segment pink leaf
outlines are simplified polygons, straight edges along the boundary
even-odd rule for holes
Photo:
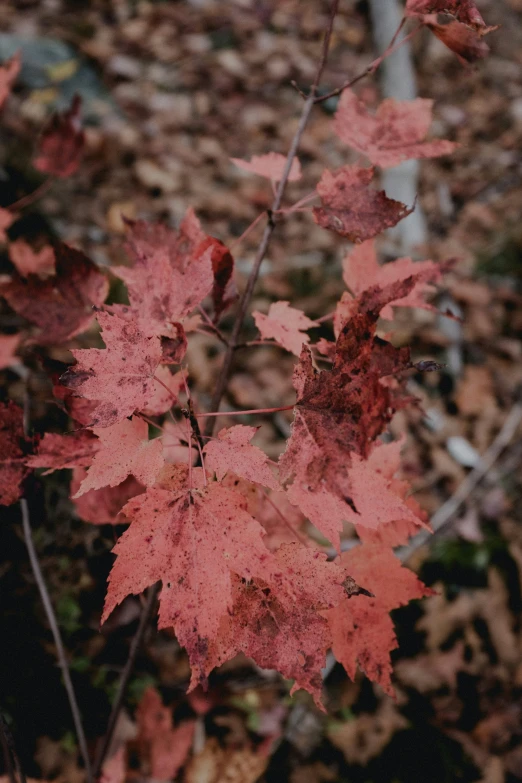
[[[43,275],[48,275],[54,273],[55,259],[53,247],[45,246],[39,251],[34,251],[29,244],[22,239],[18,239],[10,243],[9,248],[9,255],[18,272],[22,277],[26,277],[30,274]]]
[[[119,524],[128,523],[129,521],[122,512],[122,508],[132,498],[143,493],[145,489],[134,477],[130,477],[120,484],[114,487],[107,487],[97,490],[90,490],[75,500],[74,496],[87,476],[87,471],[83,468],[76,468],[73,472],[70,490],[70,494],[77,513],[83,521],[98,525],[107,524]]]
[[[264,339],[272,338],[284,348],[299,357],[303,346],[309,343],[309,336],[303,333],[307,330],[317,325],[317,323],[308,318],[303,312],[290,306],[288,301],[279,301],[270,305],[268,316],[256,311],[252,312],[256,325]]]
[[[130,416],[137,410],[143,410],[154,394],[156,386],[154,375],[161,358],[160,338],[144,336],[134,323],[102,311],[97,314],[97,318],[102,328],[102,335],[106,345],[106,349],[90,349],[72,350],[73,355],[77,360],[77,364],[68,370],[61,378],[63,384],[88,399],[97,401],[90,424],[99,427],[107,427]]]
[[[357,243],[373,237],[385,229],[393,226],[413,211],[414,207],[408,208],[402,203],[389,198],[383,192],[368,187],[374,176],[374,168],[367,169],[356,166],[346,166],[334,172],[325,170],[317,187],[317,191],[322,201],[323,207],[314,207],[313,214],[315,221],[322,227],[333,231]]]
[[[130,224],[127,248],[134,260],[134,267],[113,266],[112,271],[127,284],[131,308],[142,332],[147,336],[162,335],[166,337],[176,336],[173,330],[177,322],[181,321],[213,290],[214,278],[212,265],[213,245],[205,246],[203,241],[207,238],[193,212],[188,212],[177,232],[160,225],[146,224],[141,222]]]
[[[121,483],[131,474],[146,487],[153,484],[164,463],[162,439],[148,440],[148,424],[137,416],[130,420],[126,419],[111,426],[93,430],[101,443],[92,461],[87,475],[75,497],[79,497],[89,490],[97,490],[108,485],[113,487]]]
[[[55,470],[68,468],[89,466],[99,447],[98,437],[87,431],[80,431],[63,435],[54,433],[46,433],[38,447],[37,454],[29,457],[26,464],[32,468],[47,468],[46,474]]]
[[[26,279],[16,272],[9,281],[0,283],[0,293],[17,313],[39,327],[37,341],[44,345],[61,343],[87,329],[93,318],[93,307],[101,306],[108,292],[108,282],[104,273],[81,252],[61,243],[55,250],[56,258],[56,274],[44,280],[32,274]]]
[[[245,160],[231,157],[231,161],[237,166],[245,171],[265,177],[275,182],[279,182],[282,178],[286,165],[286,157],[278,153],[272,152],[259,156],[254,155],[249,162]],[[301,167],[298,159],[294,158],[290,169],[290,173],[288,177],[289,182],[298,181],[301,177]]]
[[[385,287],[391,284],[415,276],[415,283],[412,289],[406,296],[391,302],[382,309],[381,317],[392,320],[393,316],[393,307],[415,307],[432,310],[432,306],[425,302],[425,298],[434,292],[433,283],[439,283],[442,277],[442,266],[432,261],[415,262],[410,258],[401,258],[383,265],[378,265],[374,241],[369,240],[356,247],[346,256],[343,262],[343,279],[350,291],[357,297],[364,291],[374,286]]]
[[[339,138],[354,149],[368,157],[372,164],[386,168],[396,166],[408,159],[430,158],[450,154],[458,145],[454,142],[437,140],[429,142],[424,141],[432,120],[432,100],[418,98],[412,101],[397,101],[393,99],[386,99],[380,105],[375,116],[371,115],[362,101],[350,90],[345,90],[340,99],[334,122],[334,129]]]
[[[371,592],[374,597],[355,596],[323,614],[328,619],[333,637],[333,653],[353,680],[357,664],[370,679],[380,684],[387,694],[394,696],[394,691],[391,681],[391,667],[390,652],[398,646],[389,611],[413,600],[433,593],[417,579],[414,573],[403,567],[390,550],[384,547],[364,545],[342,554],[339,560],[356,582]]]
[[[75,94],[70,109],[62,113],[54,113],[39,140],[37,152],[33,164],[38,171],[59,177],[68,177],[78,169],[85,144],[85,136],[81,122],[81,98]]]
[[[256,427],[237,425],[228,429],[222,429],[218,434],[218,438],[207,443],[204,450],[206,468],[216,472],[218,480],[222,480],[226,473],[230,472],[255,483],[261,484],[273,490],[277,491],[280,487],[267,463],[268,457],[262,450],[249,443],[258,431]]]

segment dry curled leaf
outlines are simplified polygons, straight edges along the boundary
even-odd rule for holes
[[[367,169],[357,166],[346,166],[334,172],[325,170],[317,187],[318,194],[321,198],[322,207],[313,207],[313,215],[316,222],[324,228],[331,230],[353,242],[358,243],[375,236],[382,231],[395,225],[413,211],[414,207],[409,208],[400,202],[387,197],[384,192],[368,187],[374,178],[374,168]]]

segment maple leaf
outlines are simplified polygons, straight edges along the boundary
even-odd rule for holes
[[[407,0],[406,5],[406,16],[413,16],[437,13],[445,13],[453,16],[460,22],[477,29],[486,27],[485,22],[478,9],[474,0]]]
[[[317,372],[313,366],[309,348],[303,348],[300,359],[294,370],[293,383],[297,396],[292,434],[286,450],[279,463],[285,477],[294,473],[293,465],[309,461],[310,439],[321,454],[321,462],[327,464],[343,462],[347,465],[346,457],[351,451],[367,457],[370,442],[381,432],[390,419],[395,402],[389,388],[381,383],[382,378],[395,374],[411,366],[408,347],[397,349],[389,343],[375,336],[376,326],[382,308],[392,300],[408,295],[415,283],[414,277],[388,285],[382,289],[375,287],[364,293],[357,303],[357,309],[338,337],[331,371]],[[312,469],[309,474],[313,484],[320,485],[323,477],[313,475]]]
[[[184,722],[177,727],[173,726],[172,710],[164,706],[160,694],[153,688],[147,688],[136,711],[136,718],[138,731],[136,741],[139,749],[140,760],[147,763],[149,777],[154,780],[165,781],[174,779],[177,773],[185,761],[191,747],[196,723],[192,720]]]
[[[393,609],[406,604],[411,600],[433,594],[433,591],[423,585],[413,572],[401,566],[399,561],[388,548],[380,546],[362,545],[340,555],[340,561],[356,582],[371,592],[373,597],[356,595],[334,608],[322,613],[329,623],[333,639],[332,652],[353,680],[358,665],[370,680],[379,683],[385,692],[394,697],[394,691],[391,681],[392,666],[389,653],[398,646],[389,612]]]
[[[224,244],[214,237],[207,237],[198,247],[196,252],[199,254],[210,248],[212,253],[211,259],[214,281],[211,294],[214,308],[214,322],[217,322],[222,313],[237,299],[238,293],[233,279],[234,265],[234,260],[229,250]]]
[[[21,486],[22,482],[30,470],[25,464],[27,452],[31,449],[31,441],[25,437],[23,423],[23,410],[10,400],[8,403],[0,403],[0,505],[10,505],[21,497]]]
[[[236,158],[230,158],[235,165],[244,170],[267,178],[274,182],[279,182],[283,176],[287,161],[286,157],[278,153],[272,152],[259,156],[253,155],[250,161]],[[292,162],[288,179],[289,182],[298,181],[301,177],[301,166],[299,161],[295,156]]]
[[[413,212],[414,207],[408,208],[403,204],[387,197],[385,193],[368,187],[374,176],[374,169],[355,166],[345,166],[334,172],[325,170],[317,187],[323,206],[313,208],[314,220],[322,227],[332,230],[356,243],[373,237],[385,229],[394,226],[402,219]]]
[[[369,113],[365,104],[350,90],[345,90],[341,96],[334,121],[334,131],[342,141],[369,158],[372,164],[385,168],[393,167],[408,159],[431,158],[451,153],[459,145],[453,142],[440,140],[423,142],[432,121],[432,100],[419,98],[409,101],[398,101],[392,98],[384,100],[380,105],[375,116]]]
[[[90,425],[100,427],[107,427],[130,416],[137,410],[144,410],[154,393],[156,383],[154,375],[162,356],[159,337],[145,337],[134,323],[102,311],[96,315],[102,329],[102,336],[106,345],[105,349],[75,349],[71,352],[78,362],[61,377],[61,383],[88,399],[97,401]]]
[[[87,476],[74,496],[79,497],[88,491],[100,489],[108,485],[112,487],[122,483],[129,475],[133,475],[142,485],[151,486],[164,463],[162,439],[148,440],[148,424],[137,416],[130,419],[125,419],[109,427],[92,429],[99,440],[99,446],[90,465]]]
[[[318,324],[310,319],[301,311],[290,306],[288,301],[279,301],[271,304],[267,316],[255,310],[252,314],[257,327],[261,334],[262,338],[267,339],[273,338],[281,346],[298,357],[304,344],[309,344],[309,336],[302,333]]]
[[[425,297],[430,295],[435,289],[431,284],[440,282],[442,275],[442,266],[432,261],[413,262],[411,258],[401,258],[384,265],[378,264],[374,240],[369,240],[353,248],[343,260],[343,280],[352,293],[357,297],[364,291],[374,286],[384,287],[394,282],[407,279],[413,275],[415,279],[415,284],[408,295],[400,299],[391,302],[382,309],[381,317],[391,320],[393,316],[393,307],[407,307],[427,309],[431,310],[436,309],[425,301]]]
[[[56,262],[56,274],[44,280],[32,274],[26,279],[16,272],[9,281],[0,283],[0,293],[17,313],[39,327],[38,342],[45,345],[61,343],[87,329],[93,318],[92,308],[102,304],[108,292],[108,282],[106,277],[89,258],[81,252],[61,243],[55,248]]]
[[[316,372],[309,348],[303,348],[300,359],[294,370],[293,383],[297,393],[292,430],[286,449],[279,461],[281,480],[286,483],[293,479],[288,496],[338,549],[342,522],[355,507],[351,496],[352,490],[349,468],[354,454],[364,458],[368,457],[372,442],[383,430],[393,415],[407,400],[382,380],[412,367],[408,348],[398,348],[375,336],[376,326],[381,310],[390,302],[407,295],[416,283],[414,277],[381,288],[375,287],[365,292],[356,301],[352,318],[343,328],[338,337],[331,371]]]
[[[489,46],[482,40],[484,36],[498,29],[498,26],[487,26],[484,21],[473,0],[407,0],[406,9],[406,16],[415,17],[431,30],[449,49],[453,51],[463,64],[470,63],[487,56],[489,52]]]
[[[20,361],[15,355],[21,339],[21,334],[15,334],[13,335],[0,335],[0,369],[8,367]]]
[[[98,525],[109,524],[119,524],[128,523],[129,521],[122,512],[122,509],[130,499],[143,493],[146,489],[132,475],[116,487],[107,487],[97,490],[90,490],[78,498],[74,497],[76,493],[87,476],[87,471],[83,468],[74,468],[70,490],[70,495],[78,515],[83,521]]]
[[[54,270],[55,258],[53,247],[47,246],[43,247],[40,251],[36,252],[22,238],[9,243],[9,255],[18,272],[22,277],[26,277],[30,274],[52,274]]]
[[[0,241],[5,242],[8,238],[6,233],[6,229],[13,223],[17,216],[8,210],[0,207]]]
[[[47,468],[46,474],[60,469],[89,466],[99,447],[98,437],[87,431],[80,431],[66,434],[46,433],[38,446],[37,453],[27,459],[26,464],[31,468]]]
[[[0,110],[8,97],[12,89],[12,87],[20,71],[21,65],[20,53],[17,53],[3,64],[0,68]]]
[[[48,124],[42,133],[38,143],[37,151],[33,164],[38,171],[62,178],[71,175],[78,169],[85,144],[85,136],[81,123],[81,97],[75,94],[70,109],[64,112],[53,114]]]
[[[241,652],[252,658],[261,668],[274,668],[286,678],[296,680],[290,693],[302,687],[312,694],[318,707],[324,709],[321,703],[322,678],[321,671],[325,664],[326,652],[331,645],[331,633],[327,621],[319,614],[319,610],[337,606],[348,597],[361,591],[339,563],[328,562],[324,554],[293,544],[280,546],[275,556],[281,568],[291,579],[295,597],[288,595],[284,590],[276,591],[257,581],[246,583],[236,577],[233,582],[233,606],[221,620],[218,633],[211,641],[201,670],[193,669],[190,690],[208,675],[210,671]]]
[[[160,597],[159,628],[173,627],[180,644],[186,647],[191,665],[197,666],[218,630],[220,619],[232,605],[232,573],[247,580],[256,576],[271,584],[278,584],[282,577],[280,569],[262,541],[263,529],[244,508],[244,501],[241,495],[215,482],[195,490],[180,486],[179,470],[171,485],[179,488],[167,489],[157,486],[148,489],[146,493],[131,500],[122,511],[132,520],[131,525],[118,541],[113,551],[117,556],[111,572],[102,623],[127,594],[140,592],[160,579],[163,587]],[[200,475],[193,468],[192,482]]]
[[[204,449],[206,468],[215,471],[218,480],[222,480],[226,473],[231,472],[249,481],[263,485],[275,491],[281,489],[267,463],[269,458],[262,450],[249,443],[259,428],[242,425],[237,425],[228,429],[224,428],[218,434],[217,439],[209,442]]]
[[[191,210],[182,221],[178,233],[162,225],[148,225],[141,222],[130,224],[127,248],[134,260],[134,267],[113,267],[112,271],[127,284],[131,308],[137,315],[140,328],[147,336],[162,335],[170,338],[177,321],[181,322],[211,291],[214,285],[214,277],[212,265],[213,245],[205,246],[206,235],[202,231],[194,214]]]

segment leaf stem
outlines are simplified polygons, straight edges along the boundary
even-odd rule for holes
[[[58,659],[73,718],[81,754],[84,762],[88,783],[93,783],[93,775],[81,716],[71,678],[62,638],[54,611],[40,565],[33,540],[28,504],[26,499],[22,498],[20,502],[23,530],[26,544],[32,569],[42,601],[53,637],[57,652]]]
[[[280,181],[271,207],[267,214],[268,219],[254,261],[240,304],[224,359],[223,364],[210,407],[212,412],[217,412],[227,386],[237,343],[250,303],[260,270],[276,225],[273,216],[280,208],[292,165],[297,153],[304,132],[315,103],[317,88],[326,64],[332,36],[334,22],[338,9],[340,0],[333,0],[331,5],[329,18],[323,41],[321,56],[310,92],[303,106],[300,120],[289,150],[282,176]],[[209,435],[213,433],[214,426],[210,417],[203,434]]]
[[[260,409],[241,410],[235,411],[223,411],[209,412],[196,415],[196,418],[208,418],[222,416],[237,416],[251,414],[267,414],[284,411],[291,410],[294,408],[294,404],[286,406]]]

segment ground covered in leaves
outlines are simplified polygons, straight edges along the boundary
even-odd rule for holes
[[[115,747],[126,748],[129,780],[152,778],[195,781],[365,781],[508,783],[522,778],[522,509],[522,445],[516,436],[441,532],[409,561],[436,595],[395,613],[399,644],[395,657],[396,702],[359,675],[353,684],[335,663],[324,678],[328,716],[320,714],[303,691],[290,700],[288,683],[238,658],[212,675],[209,691],[185,696],[189,673],[186,657],[173,637],[151,629],[137,663]],[[36,188],[42,180],[29,165],[35,138],[49,112],[81,93],[87,124],[87,153],[78,173],[53,185],[14,225],[9,238],[43,243],[52,236],[77,246],[103,267],[122,262],[123,215],[178,224],[189,206],[195,209],[206,231],[230,245],[272,201],[269,184],[234,167],[230,160],[273,151],[286,153],[303,103],[291,80],[305,89],[313,75],[327,10],[326,2],[80,2],[28,0],[0,8],[0,60],[23,48],[22,75],[3,115],[0,148],[1,204],[5,207]],[[420,164],[419,200],[428,224],[428,243],[420,258],[459,258],[436,302],[462,317],[461,323],[424,311],[406,311],[397,319],[400,342],[447,365],[441,372],[413,376],[410,383],[423,408],[400,414],[391,427],[408,432],[403,467],[421,505],[432,515],[462,485],[519,401],[522,378],[522,234],[520,221],[522,122],[522,2],[485,0],[479,5],[489,24],[503,25],[491,38],[491,57],[468,69],[426,31],[412,46],[420,96],[435,98],[433,135],[462,144],[452,156]],[[34,486],[35,539],[66,643],[90,742],[103,734],[116,682],[138,623],[140,599],[128,598],[99,632],[99,621],[115,537],[123,528],[89,526],[75,516],[68,498],[68,474],[62,470]],[[1,709],[10,719],[26,772],[35,778],[82,781],[67,701],[20,532],[17,505],[2,513],[0,584],[3,604]],[[331,311],[343,288],[341,262],[347,247],[302,213],[280,223],[251,308],[265,314],[272,300],[288,299],[314,320]],[[293,404],[292,357],[272,346],[240,352],[226,400],[227,409],[249,409]],[[368,3],[343,2],[323,87],[331,89],[374,59]],[[300,152],[304,178],[288,187],[292,202],[308,194],[324,170],[355,160],[331,132],[334,98],[316,108]],[[193,334],[191,377],[203,405],[210,400],[220,359],[209,336]],[[31,424],[39,433],[63,425],[63,414],[50,404],[50,391],[36,360],[30,376]],[[289,431],[290,411],[268,418],[257,440],[275,460]],[[0,372],[1,396],[23,402],[24,378],[11,367]],[[240,275],[249,271],[260,234],[255,231],[233,249]],[[358,94],[377,103],[379,80],[363,81]],[[3,331],[18,329],[20,318],[5,307],[0,316]],[[70,361],[70,352],[51,348],[45,361]],[[381,260],[393,258],[393,239],[378,244]],[[0,272],[10,272],[10,261],[2,254]],[[116,777],[122,750],[112,758]]]

